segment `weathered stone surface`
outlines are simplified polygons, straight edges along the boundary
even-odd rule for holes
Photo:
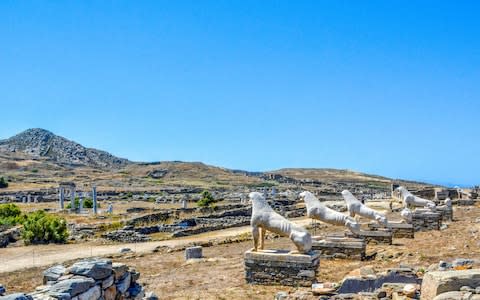
[[[470,286],[475,287],[480,286],[480,269],[470,269],[472,270],[444,271],[427,272],[424,276],[421,289],[422,299],[432,299],[439,294],[451,291],[457,291],[463,286]]]
[[[115,277],[116,276],[112,275],[103,280],[101,285],[102,289],[105,289],[113,285],[114,283]]]
[[[126,264],[120,263],[113,263],[112,265],[112,269],[114,273],[115,280],[120,280],[125,274],[128,270],[128,266]]]
[[[116,294],[117,292],[116,285],[113,285],[108,288],[104,290],[103,296],[105,300],[115,300]]]
[[[23,293],[13,293],[15,294],[11,294],[4,296],[0,296],[0,300],[30,300],[34,299],[30,296]]]
[[[128,293],[130,298],[132,298],[136,300],[140,300],[141,299],[145,296],[145,292],[143,288],[140,284],[136,283],[135,282],[127,291]]]
[[[287,251],[273,250],[255,251],[249,250],[244,254],[246,282],[253,284],[284,285],[295,286],[306,286],[310,287],[316,280],[317,272],[319,264],[319,254],[313,251],[307,254],[291,254]]]
[[[155,293],[151,292],[147,292],[144,298],[144,300],[159,300],[158,296]],[[107,300],[106,298],[105,300]]]
[[[48,291],[45,295],[46,296],[50,298],[50,297],[54,299],[63,300],[69,300],[71,299],[71,295],[67,293],[60,293],[52,292]],[[35,296],[34,299],[36,298]]]
[[[452,291],[450,292],[442,293],[432,298],[429,299],[438,300],[461,300],[465,299],[463,297],[465,293],[460,291]],[[428,298],[424,298],[423,294],[422,296],[422,299],[428,299]]]
[[[101,291],[100,286],[96,285],[83,293],[78,295],[78,300],[94,300],[99,299],[101,295]]]
[[[441,222],[441,215],[438,213],[433,212],[429,211],[425,211],[419,210],[418,209],[412,213],[412,223],[414,227],[415,232],[419,231],[440,230]]]
[[[333,257],[337,258],[340,256],[337,254],[343,254],[345,258],[354,258],[362,260],[366,257],[366,243],[363,239],[345,238],[336,238],[328,237],[322,240],[319,240],[314,237],[312,241],[312,250],[318,250],[322,256],[329,257]]]
[[[61,276],[65,274],[66,270],[66,268],[62,265],[57,265],[48,269],[43,272],[43,283],[45,284],[50,281],[57,281]]]
[[[78,277],[67,279],[67,280],[60,281],[50,287],[49,289],[51,292],[62,293],[68,293],[73,297],[82,293],[86,291],[96,284],[92,278],[88,278],[84,277],[82,278]]]
[[[347,236],[356,238],[363,239],[368,243],[384,244],[391,245],[392,243],[392,236],[393,238],[392,232],[388,231],[366,231],[362,230],[354,233],[347,233]]]
[[[414,237],[414,226],[411,224],[405,223],[401,223],[389,222],[387,227],[391,230],[393,238],[409,238],[413,239]],[[375,231],[376,230],[381,230],[381,226],[376,223],[369,223],[368,226],[371,230]]]
[[[200,246],[196,246],[194,247],[190,247],[185,249],[185,259],[187,260],[189,259],[202,258],[202,252],[203,248]]]
[[[130,286],[131,280],[131,274],[127,272],[123,279],[119,281],[116,285],[117,289],[118,292],[123,294],[124,293],[127,291]]]
[[[72,274],[84,276],[92,278],[96,280],[104,279],[112,274],[112,264],[111,260],[95,259],[89,259],[91,260],[86,260],[78,262],[74,264],[68,268],[68,273]]]
[[[415,273],[410,269],[403,269],[400,268],[396,269],[392,269],[383,274],[370,275],[364,276],[348,276],[343,279],[341,286],[336,290],[340,293],[350,293],[369,292],[373,292],[382,286],[386,283],[408,283],[417,284],[421,281],[417,277]]]
[[[6,292],[6,290],[3,285],[0,284],[0,296],[3,296]]]

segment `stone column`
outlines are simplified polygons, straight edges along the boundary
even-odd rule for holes
[[[96,214],[97,214],[97,195],[96,186],[93,186],[92,188],[92,192],[93,208],[93,213]]]
[[[63,210],[64,208],[64,189],[65,188],[61,187],[59,189],[59,193],[60,209]]]
[[[79,203],[79,213],[82,213],[83,209],[83,200],[82,196],[80,196]]]
[[[75,189],[76,188],[72,187],[70,189],[70,194],[71,208],[71,212],[74,212],[76,210],[75,207]]]
[[[182,209],[186,209],[187,207],[187,201],[184,197],[184,199],[182,199]]]
[[[27,203],[31,203],[31,196],[29,193],[27,196]]]

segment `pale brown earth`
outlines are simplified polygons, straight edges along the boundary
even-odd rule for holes
[[[183,251],[167,253],[145,253],[114,258],[115,261],[122,261],[135,268],[142,274],[140,281],[145,285],[147,290],[152,290],[162,299],[272,299],[276,292],[281,291],[293,292],[297,288],[278,286],[254,286],[244,283],[243,264],[243,253],[253,245],[251,241],[214,246],[203,248],[206,259],[198,262],[185,263]],[[359,267],[370,265],[377,269],[396,267],[402,264],[415,267],[421,271],[441,260],[449,261],[455,258],[469,258],[480,259],[479,237],[480,231],[480,223],[475,222],[480,213],[480,207],[455,207],[454,214],[455,222],[450,223],[447,229],[441,231],[419,232],[415,234],[415,239],[395,239],[393,245],[368,245],[367,254],[377,253],[376,258],[370,261],[334,260],[321,259],[318,281],[338,281],[351,271]],[[0,274],[0,282],[4,284],[8,291],[28,291],[41,284],[41,271],[46,268],[38,267]],[[67,245],[52,251],[60,252],[66,260],[77,247],[81,251],[88,251],[88,245]],[[280,238],[266,241],[266,248],[292,248],[289,239]],[[1,258],[19,253],[21,247],[0,250]],[[236,231],[243,232],[244,228],[222,230],[222,233]],[[329,226],[321,232],[342,230]],[[146,247],[149,243],[137,244],[137,247]],[[211,233],[204,238],[210,238],[216,233]],[[31,266],[24,259],[25,267]],[[47,249],[55,246],[39,246]],[[117,249],[121,246],[117,245],[112,247]],[[2,267],[7,264],[0,262]]]

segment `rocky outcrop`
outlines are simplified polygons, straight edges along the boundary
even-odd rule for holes
[[[91,148],[87,148],[77,143],[56,135],[44,129],[37,128],[33,129],[29,129],[14,136],[8,139],[0,140],[0,150],[11,152],[21,152],[36,157],[46,157],[56,162],[71,165],[77,165],[95,167],[100,167],[115,168],[122,167],[130,163],[128,160],[116,157],[104,151]]]
[[[59,265],[48,269],[44,271],[44,277],[43,281],[46,285],[36,288],[36,292],[30,293],[22,293],[12,294],[0,297],[1,300],[51,300],[55,299],[62,300],[113,300],[117,299],[132,300],[152,300],[159,299],[152,293],[148,293],[148,297],[146,297],[145,290],[137,281],[141,275],[126,265],[119,263],[113,263],[109,260],[103,259],[88,259],[80,261],[67,268]]]

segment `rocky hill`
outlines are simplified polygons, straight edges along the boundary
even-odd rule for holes
[[[122,167],[130,163],[128,160],[116,157],[104,151],[85,147],[77,143],[56,135],[49,131],[42,129],[36,128],[34,129],[29,129],[5,140],[0,140],[0,151],[9,152],[21,152],[35,158],[47,158],[52,161],[61,164],[76,166],[83,166],[109,168],[115,168]]]

